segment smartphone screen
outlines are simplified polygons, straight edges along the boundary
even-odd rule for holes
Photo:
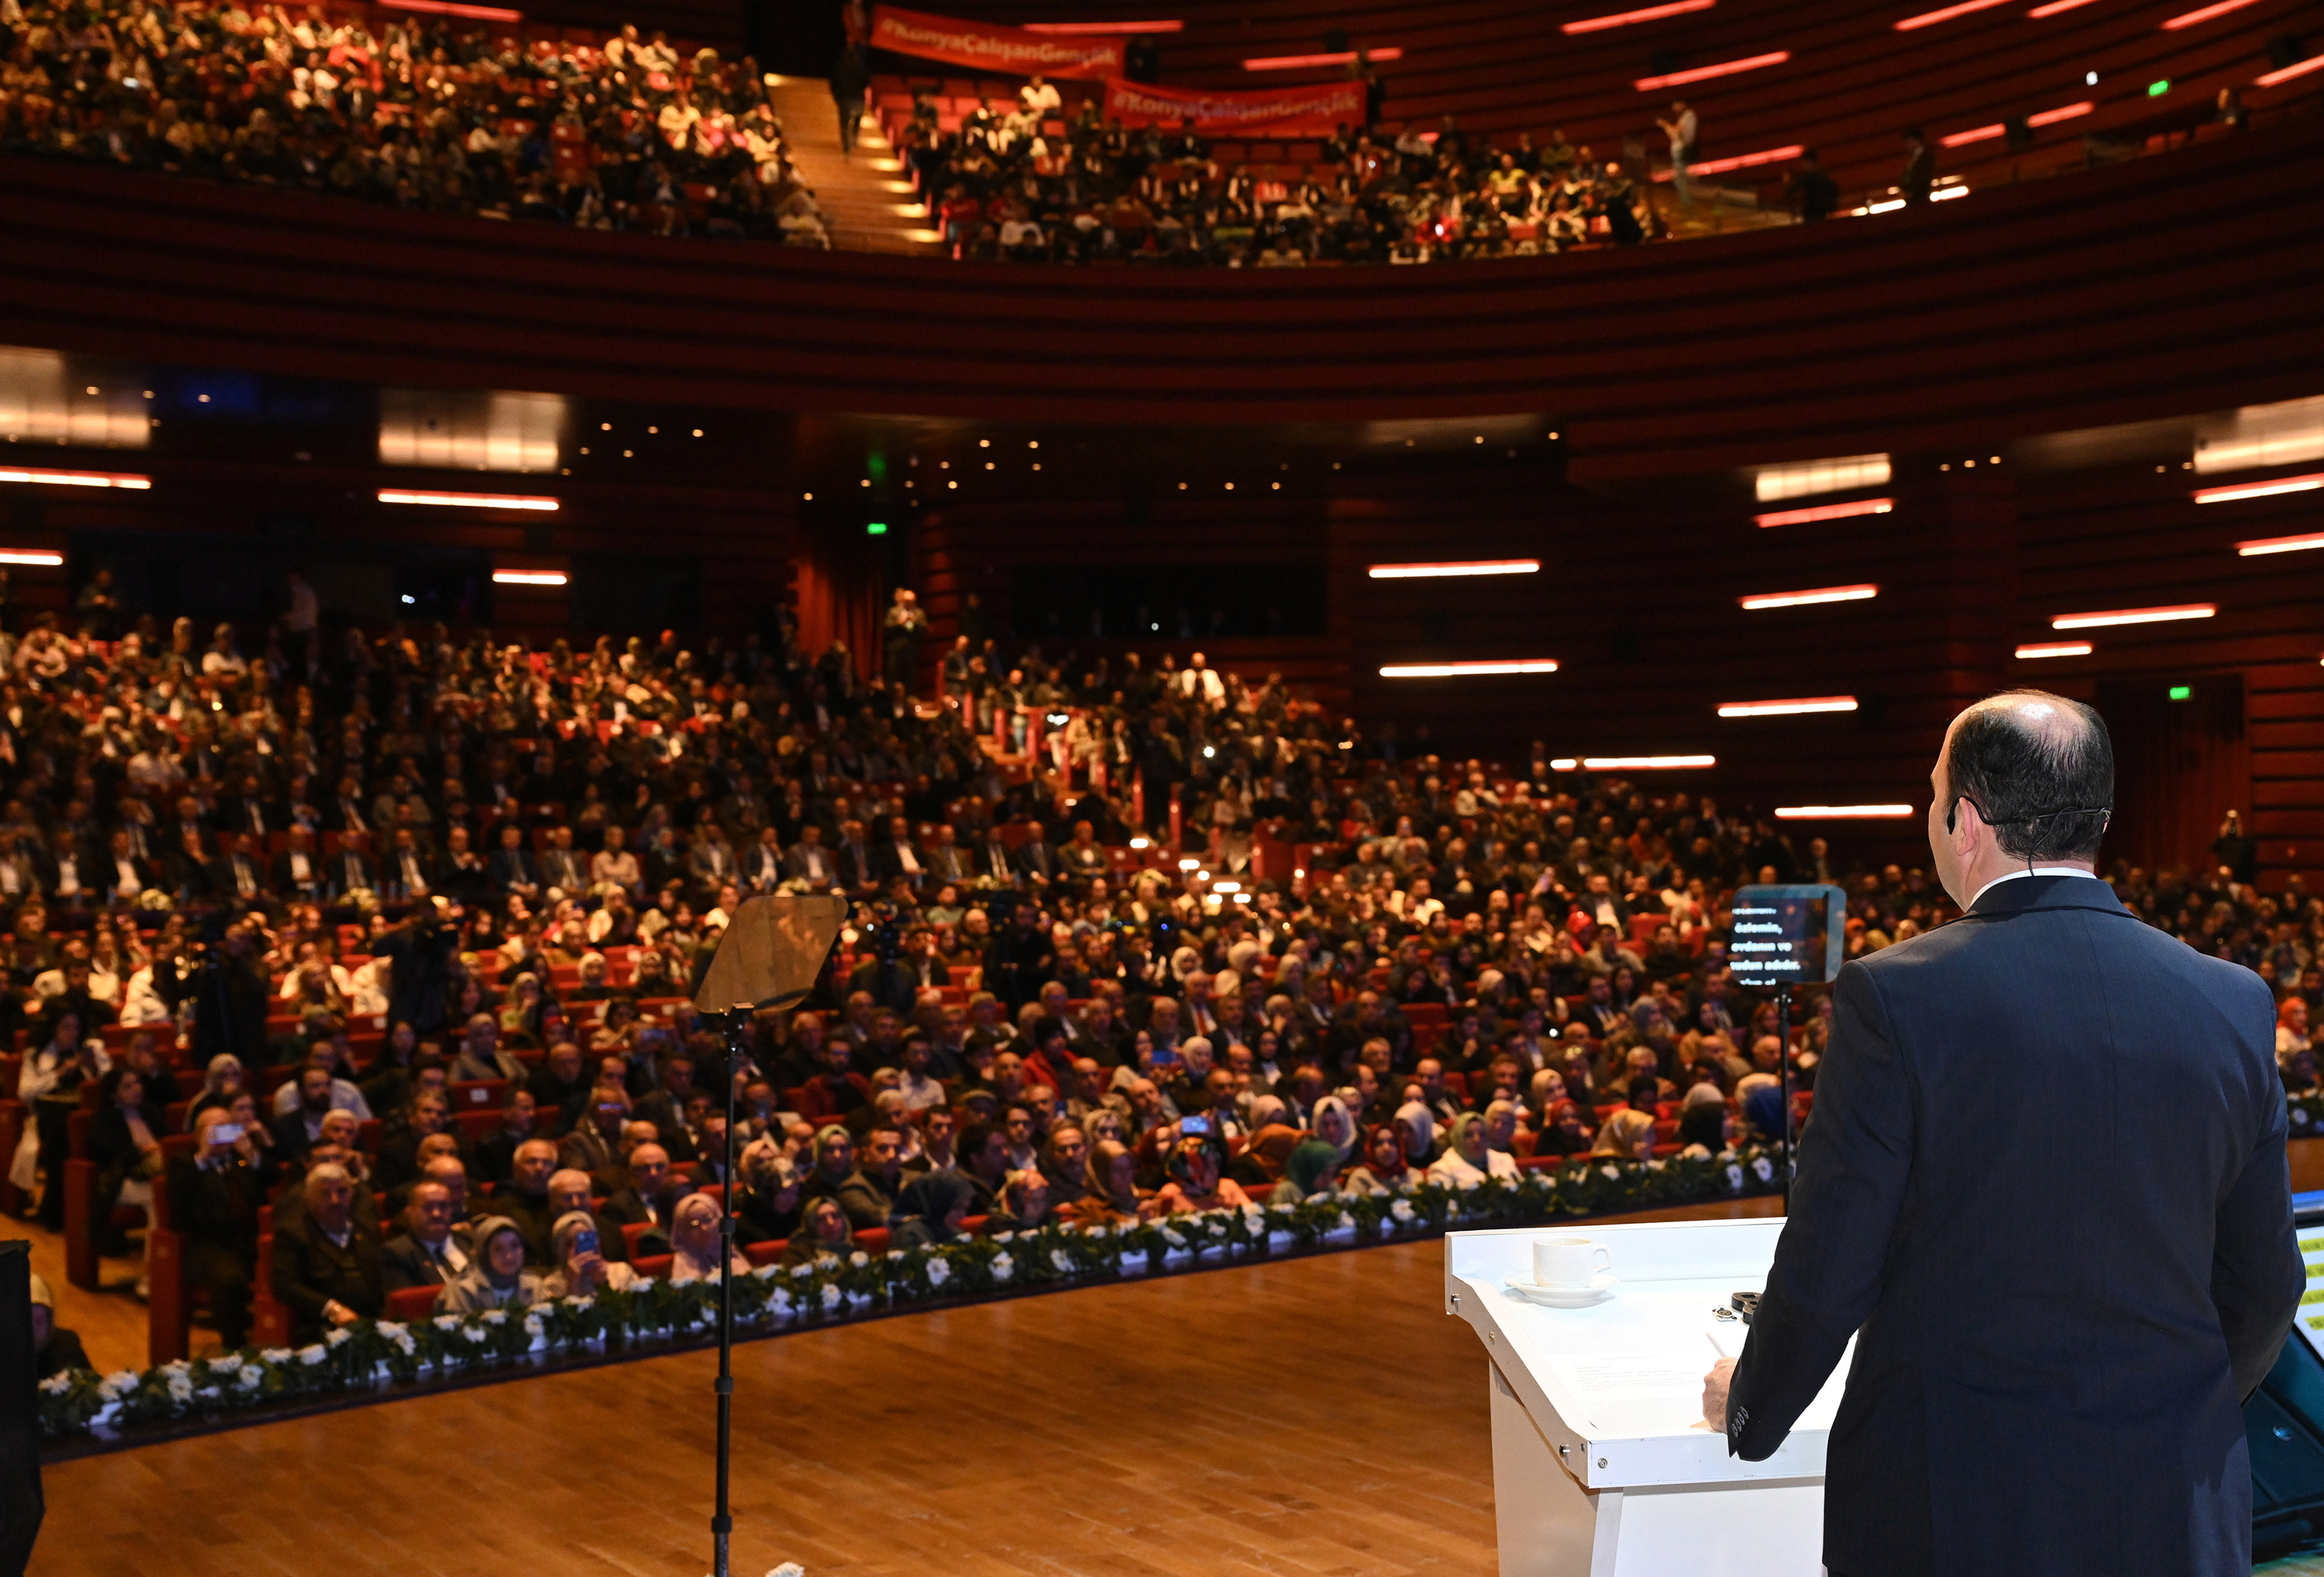
[[[581,1230],[576,1232],[573,1242],[573,1251],[576,1255],[597,1252],[600,1247],[599,1233],[593,1228]]]
[[[1208,1135],[1211,1131],[1211,1119],[1207,1116],[1182,1117],[1180,1124],[1182,1135]]]
[[[244,1131],[243,1125],[233,1123],[214,1124],[210,1130],[212,1142],[219,1144],[230,1144],[238,1142]]]

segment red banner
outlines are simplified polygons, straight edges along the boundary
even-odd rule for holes
[[[876,48],[1006,75],[1098,79],[1119,76],[1124,66],[1124,41],[1119,37],[1041,34],[1010,26],[925,14],[881,5],[875,8],[870,43]]]
[[[1353,128],[1365,124],[1365,84],[1355,80],[1304,88],[1247,91],[1209,91],[1157,87],[1114,78],[1108,80],[1104,115],[1127,125],[1176,124],[1192,118],[1196,131],[1204,135],[1328,136],[1342,125]]]

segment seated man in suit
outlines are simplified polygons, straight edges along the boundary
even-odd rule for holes
[[[556,1143],[542,1137],[525,1140],[515,1148],[511,1180],[494,1189],[492,1198],[493,1213],[511,1219],[524,1235],[528,1245],[528,1263],[539,1267],[551,1264],[551,1237],[556,1216],[549,1204],[549,1181],[558,1169],[558,1148]]]
[[[446,1285],[456,1279],[468,1269],[469,1255],[466,1224],[456,1218],[451,1189],[438,1182],[425,1179],[413,1186],[405,1213],[406,1231],[386,1241],[380,1253],[383,1292],[392,1293],[417,1286]]]
[[[658,1143],[640,1143],[630,1151],[626,1180],[608,1194],[602,1214],[617,1228],[643,1222],[649,1228],[640,1238],[639,1254],[645,1256],[669,1251],[669,1231],[677,1204],[691,1190],[687,1184],[673,1176],[669,1153]]]
[[[496,897],[518,896],[532,906],[540,901],[541,890],[538,870],[523,845],[523,829],[513,822],[504,823],[500,830],[499,844],[492,854],[487,870],[487,885]]]
[[[271,863],[271,884],[278,893],[304,901],[317,901],[322,897],[327,873],[325,865],[316,849],[312,833],[302,825],[290,828],[284,852],[274,856]]]
[[[1047,842],[1045,827],[1038,822],[1029,822],[1027,826],[1027,838],[1015,852],[1015,864],[1021,879],[1035,889],[1045,889],[1063,873],[1064,868],[1056,850]]]
[[[346,1167],[333,1162],[310,1167],[301,1186],[306,1206],[295,1222],[275,1222],[270,1268],[272,1296],[290,1312],[292,1344],[301,1345],[320,1340],[329,1329],[381,1314],[385,1305],[377,1226],[357,1219],[353,1209],[356,1185]]]
[[[472,1016],[466,1026],[463,1043],[452,1073],[454,1081],[469,1082],[503,1079],[521,1084],[528,1073],[522,1062],[499,1046],[499,1021],[491,1014],[480,1012]]]
[[[343,841],[337,851],[322,859],[322,885],[325,895],[332,901],[344,902],[355,892],[374,890],[378,880],[370,862],[360,847],[359,841]]]
[[[899,815],[890,819],[885,838],[872,851],[873,869],[882,881],[902,881],[913,890],[918,892],[930,872],[921,852],[913,843],[908,820]]]
[[[822,828],[813,822],[801,827],[799,839],[785,855],[787,874],[789,879],[804,881],[810,890],[821,891],[838,882],[838,866],[831,850],[824,846]]]

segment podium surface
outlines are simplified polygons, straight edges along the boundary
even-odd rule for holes
[[[1748,1326],[1716,1317],[1736,1291],[1762,1291],[1783,1222],[1752,1220],[1458,1232],[1445,1238],[1445,1307],[1473,1328],[1489,1358],[1499,1568],[1503,1577],[1639,1577],[1684,1571],[1692,1577],[1811,1577],[1820,1572],[1824,1452],[1848,1367],[1845,1359],[1777,1452],[1762,1463],[1737,1460],[1701,1419],[1703,1378],[1718,1359],[1740,1355]],[[1508,1288],[1509,1278],[1531,1279],[1536,1240],[1583,1236],[1609,1249],[1617,1282],[1605,1302],[1578,1309],[1542,1307]]]

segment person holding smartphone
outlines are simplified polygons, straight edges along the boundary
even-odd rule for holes
[[[551,1230],[555,1266],[544,1280],[543,1296],[549,1299],[593,1296],[600,1290],[625,1291],[636,1279],[636,1273],[628,1263],[605,1258],[600,1230],[591,1213],[584,1210],[571,1210],[559,1216]]]
[[[185,1238],[184,1273],[187,1287],[205,1290],[222,1342],[227,1351],[240,1348],[247,1337],[252,1282],[255,1268],[260,1205],[264,1203],[268,1180],[248,1130],[226,1110],[210,1107],[197,1118],[197,1150],[169,1160],[165,1176],[171,1223]]]

